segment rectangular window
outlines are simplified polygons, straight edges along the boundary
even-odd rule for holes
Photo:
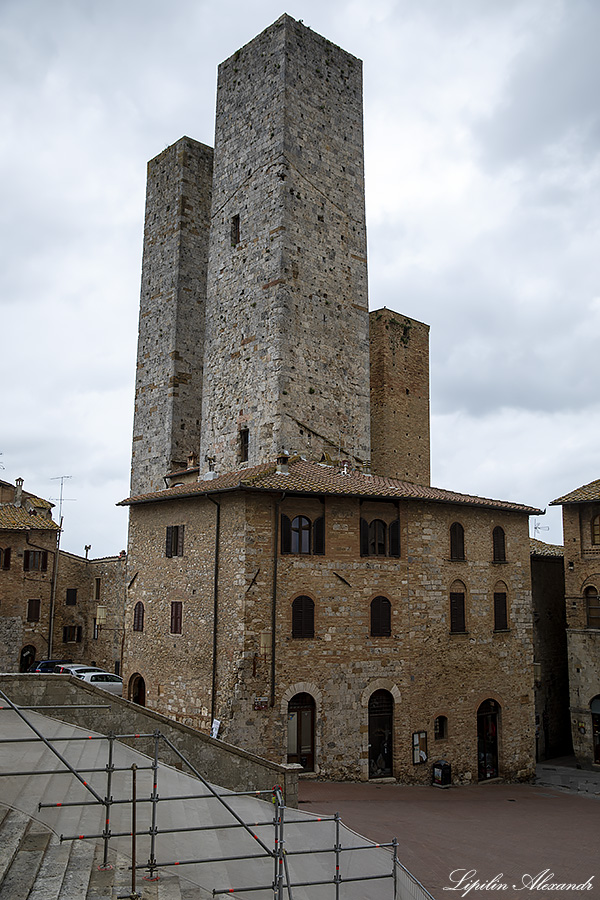
[[[33,550],[26,550],[24,553],[24,564],[23,562],[24,571],[47,571],[47,563],[48,555],[47,551]]]
[[[27,622],[40,622],[40,613],[41,603],[40,599],[28,599],[27,616]]]
[[[466,631],[465,622],[465,595],[461,592],[450,593],[450,631],[454,633],[463,633]]]
[[[494,631],[504,631],[508,630],[507,608],[507,596],[505,592],[494,593]]]
[[[249,455],[249,430],[246,428],[242,428],[239,433],[240,451],[240,462],[244,462],[248,461]]]
[[[73,588],[66,588],[66,605],[76,605],[77,599],[77,589]]]
[[[6,570],[10,570],[11,552],[11,547],[3,549],[5,550],[0,550],[0,557],[2,569]]]
[[[170,558],[176,556],[183,556],[184,548],[184,528],[183,524],[178,526],[167,526],[166,533],[166,542],[165,555]]]
[[[182,601],[173,601],[171,604],[171,619],[170,632],[173,634],[182,634]]]
[[[69,626],[63,626],[63,642],[66,643],[81,642],[82,638],[82,626],[71,625]]]
[[[100,576],[95,578],[94,599],[97,601],[101,599],[101,580]]]
[[[231,223],[231,246],[233,247],[237,246],[240,242],[240,218],[239,214],[232,216]]]

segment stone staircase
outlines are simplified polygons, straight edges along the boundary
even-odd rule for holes
[[[102,870],[103,845],[96,841],[60,842],[57,836],[44,825],[16,810],[0,806],[0,900],[114,900],[118,897],[129,897],[131,893],[130,859],[109,851],[110,870]],[[136,887],[138,896],[144,900],[201,900],[211,895],[197,886],[180,882],[179,878],[170,874],[163,875],[156,881],[145,881],[139,872]]]

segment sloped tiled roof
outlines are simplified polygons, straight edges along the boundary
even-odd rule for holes
[[[134,496],[122,501],[119,505],[132,505],[234,490],[273,491],[295,494],[351,496],[367,499],[398,499],[432,501],[506,510],[539,515],[541,510],[512,502],[488,499],[365,473],[338,465],[326,465],[307,461],[299,456],[289,460],[289,472],[285,474],[279,473],[274,462],[223,474],[212,480],[183,485],[151,493]]]
[[[40,515],[36,513],[31,513],[23,507],[16,507],[11,504],[0,504],[0,529],[9,530],[25,530],[34,529],[54,531],[59,531],[59,525],[48,517]]]
[[[578,488],[571,492],[555,500],[551,501],[550,505],[559,505],[595,501],[600,500],[600,480],[595,480],[588,484]]]
[[[555,545],[549,544],[534,538],[530,538],[530,554],[533,556],[558,557],[564,557],[564,547],[561,545]]]

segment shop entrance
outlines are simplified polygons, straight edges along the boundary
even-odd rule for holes
[[[590,705],[592,716],[593,749],[594,755],[594,761],[596,764],[600,764],[600,695],[597,695],[592,701]]]
[[[314,743],[315,701],[309,693],[301,693],[294,696],[288,703],[288,763],[299,763],[305,771],[314,771],[315,754]]]
[[[369,700],[368,717],[369,739],[369,778],[389,777],[393,775],[393,724],[394,702],[392,694],[385,690],[378,690],[373,693]]]
[[[480,781],[498,777],[499,772],[498,759],[498,725],[500,706],[496,701],[489,699],[480,704],[477,714],[478,758],[478,777]]]

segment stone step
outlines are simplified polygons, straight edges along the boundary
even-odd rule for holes
[[[38,876],[30,894],[28,900],[58,900],[70,856],[71,848],[68,843],[61,843],[56,835],[52,835],[39,871]]]
[[[0,887],[0,900],[28,900],[32,888],[35,882],[51,837],[50,833],[45,827],[32,822],[23,836],[16,853]]]
[[[182,895],[178,876],[166,875],[161,877],[157,884],[158,884],[158,900],[182,900]]]
[[[83,900],[86,896],[90,880],[96,847],[96,843],[83,840],[72,841],[69,858],[62,885],[57,900]]]
[[[29,817],[18,811],[4,808],[5,812],[4,818],[2,824],[2,839],[0,842],[0,885],[2,885],[16,855],[29,823]]]

